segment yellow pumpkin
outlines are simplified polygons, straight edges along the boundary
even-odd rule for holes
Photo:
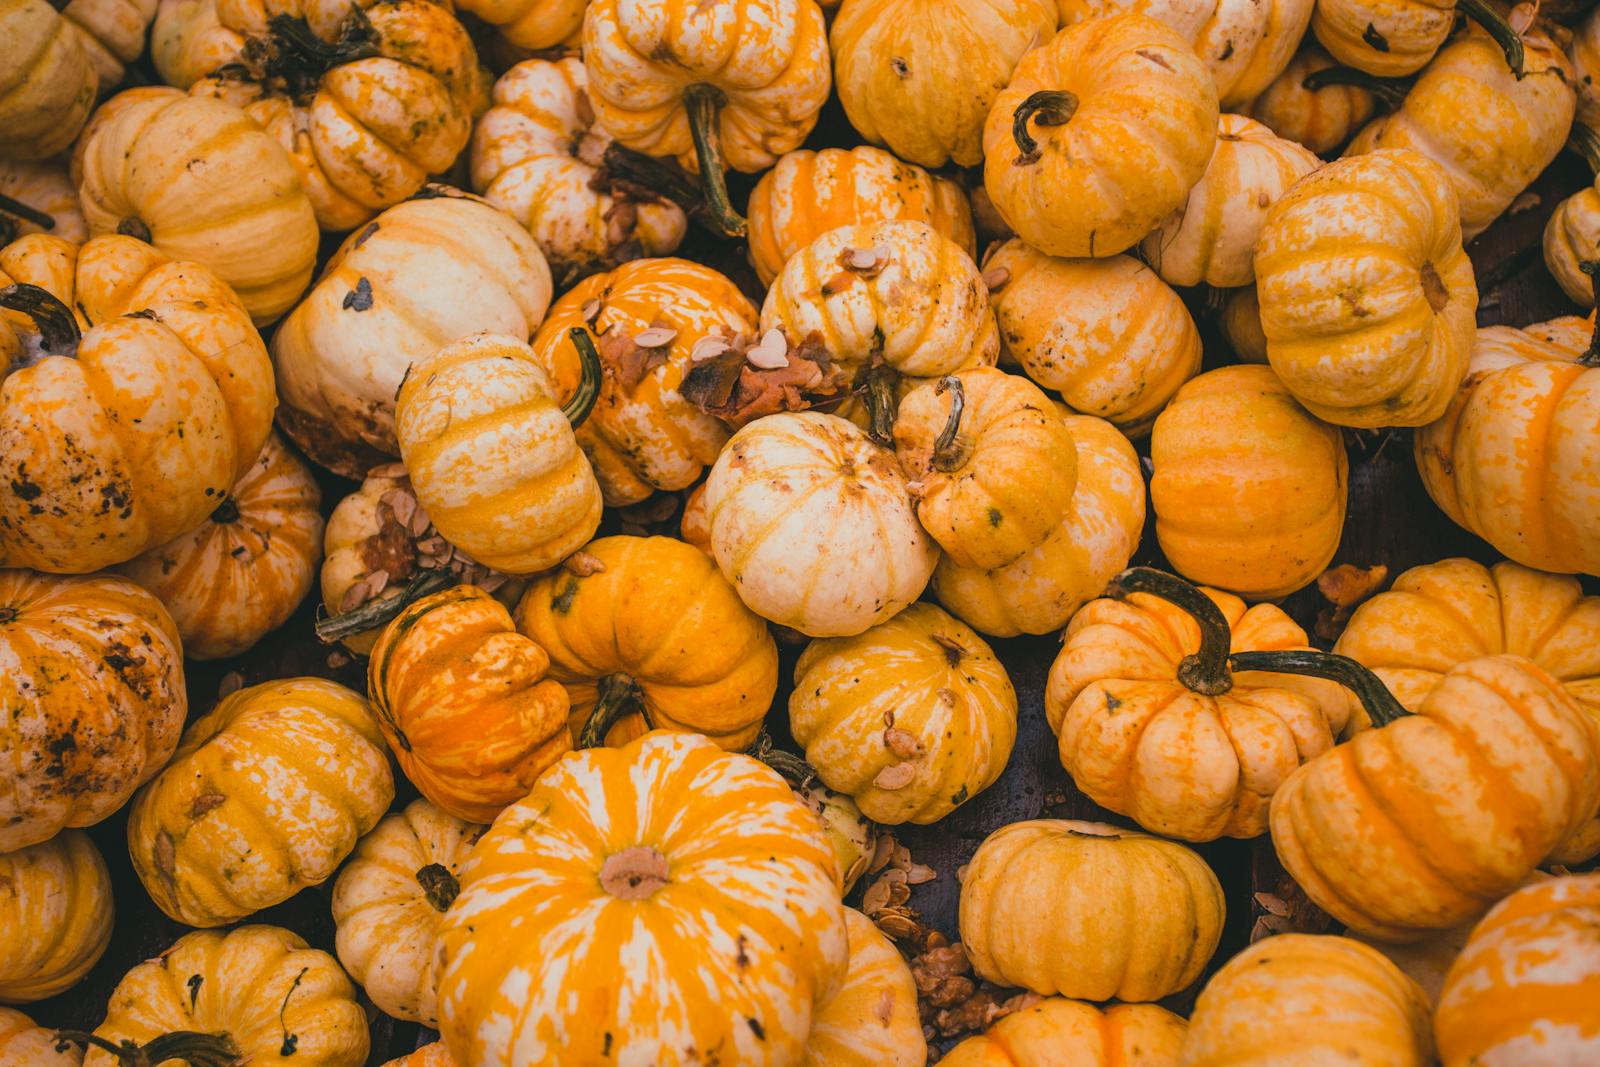
[[[1336,61],[1312,41],[1306,40],[1284,71],[1241,111],[1266,126],[1280,137],[1293,141],[1320,155],[1332,153],[1346,142],[1374,113],[1377,101],[1373,93],[1360,85],[1332,82],[1307,88],[1307,77],[1337,66]]]
[[[239,50],[239,36],[231,29],[223,26],[217,12],[218,0],[159,0],[150,32],[150,58],[161,83],[187,90],[195,82],[235,59]]]
[[[899,157],[932,169],[951,162],[964,167],[976,166],[983,158],[982,126],[999,90],[1010,78],[1021,55],[1054,35],[1059,20],[1054,0],[847,0],[840,8],[830,33],[838,94],[850,123],[869,142],[884,145]]]
[[[0,1007],[0,1063],[22,1067],[80,1067],[84,1055],[80,1047],[70,1044],[60,1050],[56,1047],[59,1042],[55,1029],[38,1026],[29,1017],[14,1009]]]
[[[87,572],[123,562],[198,526],[249,469],[268,437],[275,398],[271,364],[248,315],[227,285],[197,262],[175,262],[159,250],[131,238],[112,235],[76,247],[59,238],[31,235],[0,250],[0,357],[13,367],[0,381],[0,482],[14,489],[0,498],[0,563],[57,572]]]
[[[1058,392],[1072,410],[1107,420],[1131,436],[1146,434],[1157,415],[1181,385],[1200,370],[1202,349],[1199,333],[1182,299],[1148,266],[1128,255],[1095,259],[1065,259],[1048,256],[1013,238],[989,248],[982,265],[1000,330],[1003,358],[1019,365],[1039,385]]]
[[[311,280],[318,243],[316,217],[291,157],[245,113],[222,101],[187,95],[175,89],[148,87],[127,90],[102,105],[73,152],[84,217],[92,234],[125,233],[147,240],[168,257],[202,263],[230,286],[258,325],[273,322],[292,306]]]
[[[1454,29],[1457,14],[1464,14],[1484,28],[1494,39],[1510,69],[1521,74],[1523,63],[1522,35],[1511,28],[1493,6],[1481,0],[1317,0],[1311,26],[1318,41],[1341,63],[1379,77],[1397,77],[1417,72],[1431,61]]]
[[[394,797],[394,787],[381,734],[364,700],[346,687],[318,678],[289,678],[235,691],[188,727],[171,763],[135,797],[128,823],[129,848],[135,871],[152,899],[169,917],[192,926],[220,926],[287,899],[306,886],[319,884],[331,876],[362,835],[377,823]]]
[[[0,7],[0,72],[0,151],[0,158],[33,160],[47,158],[68,147],[83,127],[94,104],[100,81],[76,28],[45,0],[6,0]]]
[[[20,850],[0,854],[0,939],[8,948],[0,964],[0,1002],[25,1003],[54,996],[76,985],[101,957],[110,942],[113,920],[112,884],[105,863],[87,835],[70,829],[49,840]],[[29,1061],[7,1060],[4,1038],[0,1038],[0,1062],[25,1066]]]
[[[455,6],[498,30],[505,40],[518,48],[538,51],[576,44],[589,0],[463,0]]]
[[[623,718],[622,732],[636,736],[645,729],[657,728],[704,733],[726,749],[742,749],[754,741],[777,687],[777,647],[762,621],[749,610],[703,552],[673,538],[617,536],[591,542],[568,568],[539,578],[529,586],[516,612],[518,629],[549,654],[551,677],[564,684],[570,694],[575,741],[585,746],[600,742]]]
[[[1176,1067],[1187,1023],[1183,1018],[1153,1004],[1117,1004],[1104,1008],[1064,998],[1049,998],[1004,1016],[985,1033],[962,1041],[938,1062],[949,1067],[1120,1067],[1125,1064],[1141,1067]]]
[[[6,663],[7,691],[0,698],[0,763],[7,767],[7,787],[0,799],[0,855],[48,840],[64,828],[96,824],[123,806],[138,786],[158,772],[176,748],[187,708],[180,640],[170,616],[155,597],[129,581],[109,576],[62,578],[0,568],[0,662]]]
[[[360,840],[333,887],[331,902],[339,961],[377,1007],[391,1017],[437,1027],[434,942],[443,914],[459,893],[458,870],[485,828],[461,820],[418,798],[397,814],[389,815]]]
[[[1394,1067],[1427,1067],[1434,1062],[1428,1002],[1419,986],[1376,950],[1349,938],[1288,933],[1261,939],[1227,962],[1208,982],[1193,1010],[1179,1061],[1184,1067],[1233,1067],[1252,1063],[1307,1067],[1340,1061]]]
[[[1591,184],[1561,201],[1546,223],[1542,240],[1543,256],[1546,267],[1569,299],[1583,307],[1594,307],[1593,279],[1582,271],[1583,262],[1600,260],[1600,189]]]
[[[439,987],[440,1031],[454,1059],[481,1067],[567,1067],[604,1061],[679,1067],[720,1059],[754,1067],[798,1064],[812,1024],[815,1004],[832,998],[847,976],[847,935],[832,853],[815,819],[775,772],[749,757],[722,751],[705,738],[674,732],[653,732],[619,750],[593,749],[567,755],[544,775],[525,800],[505,811],[475,847],[460,872],[461,893],[441,921]]]
[[[1037,818],[1011,824],[987,836],[967,866],[960,893],[960,937],[976,975],[1001,985],[1022,987],[1039,994],[1097,1000],[1152,1001],[1184,989],[1201,974],[1219,942],[1225,910],[1222,888],[1204,860],[1184,846],[1101,823]]]
[[[1183,203],[1189,190],[1202,177],[1215,145],[1218,110],[1215,83],[1186,40],[1165,25],[1138,13],[1120,13],[1088,19],[1065,28],[1049,43],[1025,55],[990,112],[984,128],[985,186],[997,211],[1024,241],[1050,256],[1111,256],[1129,249]]]
[[[1157,421],[1151,439],[1151,496],[1160,546],[1173,568],[1189,579],[1257,599],[1279,598],[1312,582],[1330,563],[1341,538],[1347,495],[1348,465],[1340,429],[1308,415],[1269,367],[1239,364],[1207,372],[1184,386]]]
[[[775,414],[748,424],[723,449],[708,477],[706,498],[715,561],[745,604],[762,617],[814,637],[852,636],[888,619],[921,595],[938,559],[938,548],[916,519],[910,489],[892,453],[874,444],[863,431],[841,417],[813,412]]]
[[[76,187],[72,184],[62,161],[29,161],[0,159],[0,246],[9,244],[19,236],[46,232],[74,243],[87,241],[88,233],[79,204]]]
[[[1101,594],[1109,580],[1124,568],[1139,544],[1145,520],[1145,486],[1138,456],[1125,436],[1107,421],[1089,416],[1065,414],[1063,418],[1076,449],[1078,479],[1067,515],[1040,544],[1011,563],[993,570],[957,567],[948,557],[940,559],[931,583],[941,605],[983,634],[998,637],[1048,633],[1060,628],[1083,603]]]
[[[892,942],[863,913],[848,907],[844,910],[849,959],[847,971],[835,994],[817,1003],[799,1067],[925,1067],[928,1052],[918,1012],[917,990],[910,969]]]
[[[459,585],[410,603],[383,631],[368,662],[368,691],[377,720],[404,773],[428,799],[452,816],[476,822],[490,822],[505,806],[524,797],[540,773],[569,749],[567,694],[560,684],[544,676],[551,662],[541,647],[518,632],[509,612],[487,592],[470,585]]]
[[[490,568],[514,574],[531,574],[554,566],[594,536],[603,505],[599,485],[573,434],[572,424],[585,419],[598,389],[599,367],[591,350],[585,359],[584,383],[566,406],[558,406],[555,387],[529,345],[506,335],[474,334],[457,341],[415,364],[401,384],[396,403],[396,437],[417,498],[444,539]]]
[[[789,707],[790,730],[825,785],[852,797],[868,818],[885,825],[934,823],[992,784],[1006,768],[1016,734],[1017,698],[1007,673],[988,645],[974,632],[932,604],[917,603],[857,636],[812,641],[796,663]]]
[[[1465,373],[1478,302],[1472,266],[1462,249],[1458,199],[1444,170],[1422,154],[1400,147],[1337,160],[1302,179],[1270,208],[1258,239],[1254,269],[1269,362],[1290,391],[1315,416],[1337,424],[1364,428],[1423,425],[1440,417]]]
[[[1268,363],[1266,338],[1261,323],[1260,306],[1255,287],[1251,285],[1233,291],[1226,300],[1219,315],[1219,326],[1240,362],[1263,364]]]

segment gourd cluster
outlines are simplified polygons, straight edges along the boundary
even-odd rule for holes
[[[1506,7],[1475,0],[0,0],[0,1003],[28,1005],[72,990],[103,957],[127,894],[141,893],[189,932],[118,981],[94,1032],[57,1032],[0,1007],[0,1065],[367,1064],[372,1010],[440,1032],[410,1067],[822,1067],[1138,1065],[1576,1065],[1600,1061],[1600,874],[1571,874],[1600,854],[1600,606],[1581,576],[1600,576],[1600,341],[1592,318],[1480,327],[1479,279],[1463,243],[1542,201],[1529,187],[1567,147],[1600,172],[1600,11],[1584,0]],[[1415,567],[1354,610],[1328,653],[1279,604],[1329,571],[1347,526],[1351,441],[1409,443],[1426,495],[1484,550]],[[1020,994],[941,1045],[904,930],[844,904],[906,823],[982,841],[959,872],[959,955],[982,982]],[[1224,959],[1224,885],[1194,844],[1263,838],[1293,883],[1343,934],[1279,933]],[[985,809],[982,796],[1018,761],[1019,699],[1006,665],[1058,632],[1041,708],[1064,775],[1104,822]],[[311,636],[365,662],[365,693],[323,676],[267,677],[191,711],[184,665]],[[1600,286],[1600,183],[1556,204],[1541,246],[1554,285],[1584,308]],[[327,883],[335,937],[321,947],[252,916]],[[86,827],[123,818],[136,884],[116,885]]]

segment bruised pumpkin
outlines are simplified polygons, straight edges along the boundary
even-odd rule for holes
[[[113,916],[112,884],[105,863],[89,837],[80,831],[66,830],[50,840],[15,851],[0,853],[0,941],[8,947],[0,966],[0,1003],[26,1003],[57,995],[79,983],[106,950],[111,936]],[[0,1062],[24,1067],[33,1061],[7,1059],[4,1039],[0,1037]]]

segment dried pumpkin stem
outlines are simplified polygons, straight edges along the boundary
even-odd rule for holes
[[[32,318],[39,332],[42,348],[47,354],[57,356],[75,356],[81,335],[72,311],[60,300],[44,288],[23,282],[0,289],[0,308],[19,312]]]
[[[648,714],[642,706],[640,689],[631,677],[621,672],[601,677],[598,684],[598,699],[580,734],[578,748],[591,748],[600,746],[612,727],[629,714],[637,711],[645,715],[648,722]]]
[[[801,757],[776,747],[770,736],[764,729],[747,754],[765,764],[782,776],[792,789],[799,790],[804,788],[818,777],[814,768]]]
[[[458,584],[457,579],[445,570],[431,569],[419,572],[398,596],[371,601],[351,611],[328,617],[317,622],[314,629],[319,640],[328,644],[384,626],[409,605],[427,595],[453,584]]]
[[[1228,657],[1229,666],[1235,671],[1261,671],[1312,676],[1332,680],[1351,690],[1362,703],[1373,726],[1382,727],[1410,714],[1374,673],[1356,661],[1345,656],[1311,650],[1284,650],[1265,652],[1241,652]]]
[[[731,205],[725,179],[725,168],[718,129],[721,109],[727,100],[725,94],[715,86],[699,82],[686,88],[683,98],[701,174],[704,200],[712,222],[719,232],[730,238],[743,238],[747,232],[747,222]]]
[[[1504,17],[1484,0],[1457,0],[1456,9],[1482,27],[1503,51],[1508,67],[1519,81],[1525,76],[1523,41],[1519,33],[1511,27]]]
[[[711,225],[702,189],[675,165],[669,162],[626,147],[615,140],[606,146],[601,166],[606,175],[644,187],[657,196],[675,203],[686,213],[706,225]]]
[[[971,442],[960,438],[960,428],[965,405],[964,388],[960,379],[952,375],[943,377],[935,388],[938,393],[950,392],[951,398],[951,409],[945,425],[936,439],[932,461],[935,469],[946,473],[958,470],[965,466],[971,456]]]
[[[267,78],[281,79],[291,96],[300,97],[315,90],[323,75],[335,67],[361,59],[380,56],[379,35],[364,11],[358,6],[352,5],[350,12],[340,26],[338,39],[333,42],[324,41],[315,34],[304,17],[277,13],[268,20],[270,43],[261,73]]]
[[[0,212],[11,214],[46,230],[53,230],[55,226],[55,219],[49,214],[8,196],[0,195]]]
[[[1596,323],[1592,330],[1590,342],[1586,350],[1578,359],[1579,364],[1588,367],[1600,367],[1600,311],[1596,311]],[[1596,308],[1600,310],[1600,260],[1586,260],[1579,263],[1580,270],[1590,278],[1592,293]]]
[[[1569,150],[1583,158],[1593,173],[1600,175],[1600,134],[1580,121],[1574,123],[1571,128],[1566,146]]]
[[[575,430],[590,416],[598,397],[601,383],[601,369],[600,358],[589,331],[581,326],[569,330],[569,336],[578,352],[581,366],[581,378],[571,398],[562,407],[562,411]]]
[[[442,864],[434,863],[420,868],[415,875],[418,884],[423,888],[425,897],[433,908],[441,913],[447,910],[459,894],[461,885],[453,873]]]
[[[1074,116],[1079,104],[1078,97],[1068,90],[1041,90],[1031,94],[1013,112],[1013,136],[1020,153],[1019,163],[1035,163],[1040,157],[1039,145],[1028,129],[1030,119],[1042,126],[1057,126],[1066,124]]]
[[[1142,592],[1169,601],[1194,619],[1200,630],[1201,642],[1197,652],[1184,657],[1177,670],[1177,679],[1192,692],[1210,696],[1221,695],[1231,690],[1233,682],[1228,669],[1228,653],[1231,646],[1231,631],[1226,618],[1216,603],[1196,586],[1174,575],[1149,567],[1134,567],[1124,571],[1113,580],[1105,594],[1119,600],[1134,592]]]
[[[1302,81],[1302,87],[1308,91],[1314,92],[1330,86],[1349,86],[1363,89],[1379,99],[1391,110],[1402,105],[1411,87],[1409,81],[1382,78],[1348,66],[1333,66],[1308,74]]]
[[[142,1046],[129,1039],[115,1044],[95,1034],[82,1031],[63,1030],[56,1032],[58,1050],[70,1043],[102,1050],[115,1057],[120,1067],[153,1067],[173,1061],[182,1061],[193,1067],[233,1067],[242,1062],[240,1051],[228,1033],[206,1033],[194,1031],[176,1031],[158,1036]]]
[[[873,441],[885,448],[893,448],[893,432],[897,420],[898,404],[895,386],[899,374],[886,364],[879,364],[866,371],[861,387],[869,415],[868,435]]]

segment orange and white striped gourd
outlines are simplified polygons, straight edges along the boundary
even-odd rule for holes
[[[918,1012],[917,990],[910,969],[893,943],[860,910],[845,908],[845,920],[850,958],[845,977],[835,993],[815,1007],[810,1031],[799,1067],[924,1067],[927,1049]]]

